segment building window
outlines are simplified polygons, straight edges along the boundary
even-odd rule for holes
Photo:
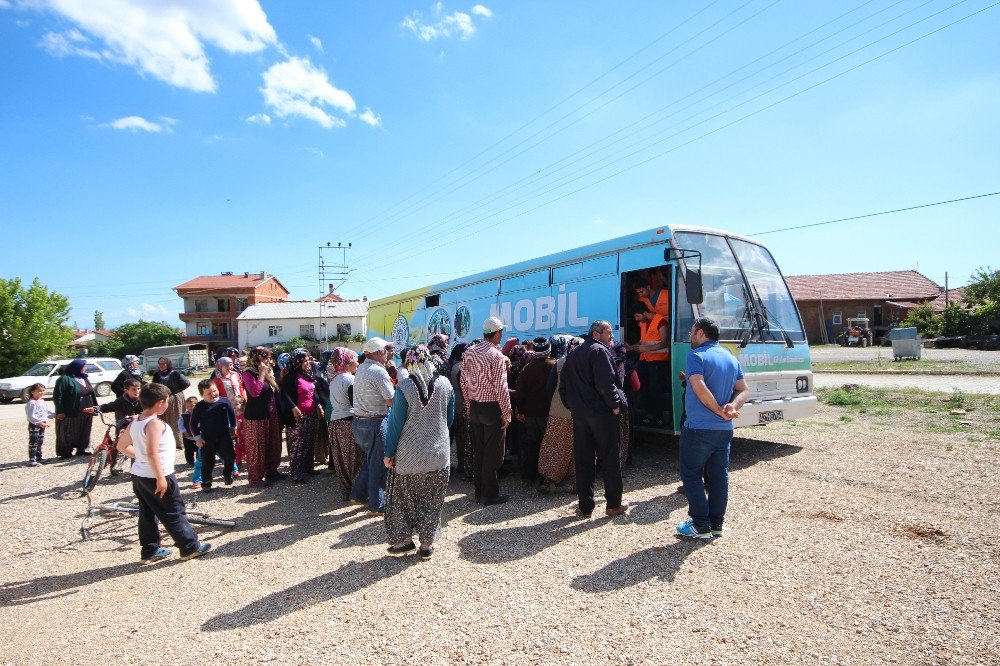
[[[194,299],[194,312],[199,313],[203,313],[208,311],[207,299]]]
[[[248,298],[237,298],[236,303],[237,311],[241,312],[247,309],[248,305],[249,305]]]
[[[299,335],[304,338],[311,339],[315,339],[315,329],[314,325],[299,325]]]
[[[226,321],[222,323],[213,323],[212,327],[212,331],[213,335],[225,337],[229,337],[229,325]]]
[[[867,316],[868,316],[866,311],[859,311],[857,315],[858,318],[867,318]]]
[[[268,327],[268,337],[277,337],[281,336],[282,332],[282,326],[278,325],[272,325]]]
[[[832,315],[832,321],[833,325],[842,325],[842,312],[838,311],[834,311]]]
[[[230,312],[230,303],[229,299],[217,299],[217,312]]]
[[[352,336],[352,327],[350,323],[337,323],[336,328],[338,337],[342,339]]]
[[[196,322],[196,335],[208,335],[210,330],[209,323],[207,322]]]

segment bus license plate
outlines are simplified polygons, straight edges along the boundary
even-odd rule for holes
[[[784,418],[782,410],[774,410],[770,411],[764,411],[759,414],[759,424],[764,424],[783,420]]]

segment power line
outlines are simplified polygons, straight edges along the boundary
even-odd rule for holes
[[[856,220],[932,207],[961,202],[1000,195],[1000,191],[953,199],[923,204],[849,217],[841,218],[820,222],[775,229],[747,234],[750,236],[757,236],[815,227]]]

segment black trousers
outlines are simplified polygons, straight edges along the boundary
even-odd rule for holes
[[[204,438],[204,443],[202,449],[202,488],[211,488],[213,475],[217,455],[221,460],[223,465],[223,476],[226,481],[231,480],[234,460],[234,446],[232,438],[228,434],[220,438]]]
[[[580,510],[584,513],[590,513],[595,506],[594,487],[596,472],[596,460],[599,456],[601,460],[601,472],[605,488],[606,507],[610,509],[620,507],[622,498],[623,488],[619,455],[619,427],[618,416],[610,412],[573,412],[574,456],[576,468],[576,481]]]
[[[188,465],[194,465],[197,453],[197,448],[195,440],[183,437],[183,447],[185,460]]]
[[[538,462],[540,450],[540,445],[544,437],[547,423],[547,417],[540,417],[526,416],[524,422],[519,424],[521,432],[520,440],[521,448],[519,458],[522,476],[527,480],[532,481],[537,480],[538,472]]]
[[[666,406],[664,395],[669,379],[669,361],[644,361],[640,360],[637,366],[638,373],[640,380],[640,393],[646,417],[656,421],[662,419]]]
[[[473,456],[473,479],[477,498],[490,499],[499,496],[499,486],[498,473],[504,458],[504,441],[505,431],[502,427],[503,416],[498,402],[483,403],[471,401],[469,415]]]
[[[161,547],[161,537],[158,523],[162,523],[167,532],[172,537],[182,556],[186,556],[199,548],[199,541],[188,520],[175,475],[166,476],[167,490],[162,499],[155,494],[156,479],[132,475],[132,486],[139,504],[138,528],[142,560],[151,557]]]

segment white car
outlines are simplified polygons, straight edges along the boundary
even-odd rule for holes
[[[9,402],[16,398],[26,402],[30,399],[27,388],[39,382],[45,386],[45,397],[51,397],[55,385],[60,375],[59,369],[70,363],[73,359],[60,359],[37,363],[20,376],[0,379],[0,402]],[[87,358],[85,370],[97,396],[105,397],[111,393],[111,383],[123,369],[120,361],[112,358]]]

